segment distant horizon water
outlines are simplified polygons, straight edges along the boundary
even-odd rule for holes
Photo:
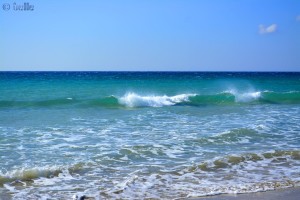
[[[175,72],[182,73],[300,73],[300,68],[299,66],[299,70],[290,70],[292,71],[284,70],[273,70],[275,71],[269,70],[260,70],[262,71],[256,70],[253,71],[249,70],[226,70],[222,71],[218,70],[214,71],[204,70],[203,71],[199,70],[194,70],[196,71],[190,70],[160,70],[162,71],[156,70],[5,70],[1,71],[0,69],[0,73],[9,72],[56,72],[100,72],[98,73],[105,72],[129,72],[133,73],[140,72],[142,73],[147,72],[170,73],[177,73]]]

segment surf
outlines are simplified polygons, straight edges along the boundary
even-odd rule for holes
[[[150,107],[183,106],[219,105],[236,105],[259,104],[300,104],[300,91],[279,92],[267,91],[240,92],[233,90],[227,90],[219,93],[211,94],[182,93],[175,95],[142,95],[138,93],[132,92],[125,93],[123,96],[112,95],[104,97],[89,99],[81,99],[69,97],[52,99],[40,100],[19,101],[15,100],[4,100],[0,101],[0,109],[3,108],[50,108],[54,107],[61,108],[68,106],[83,107],[95,107],[118,108],[131,108]]]
[[[191,97],[196,96],[196,94],[181,94],[173,96],[169,96],[165,95],[161,96],[152,95],[146,96],[142,96],[135,93],[128,93],[119,99],[119,103],[128,107],[155,107],[172,106],[183,102],[187,102],[191,99],[188,98]]]

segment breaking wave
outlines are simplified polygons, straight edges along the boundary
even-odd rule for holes
[[[83,163],[78,163],[74,165],[69,167],[55,166],[33,167],[34,168],[22,168],[9,171],[1,172],[0,170],[0,186],[1,186],[6,183],[8,183],[29,182],[39,178],[50,178],[57,177],[63,174],[66,175],[70,175],[71,177],[71,174],[77,173],[84,168],[84,167]]]
[[[225,105],[248,104],[300,104],[300,91],[282,92],[262,91],[246,92],[229,91],[213,94],[180,94],[172,96],[162,95],[141,95],[131,92],[119,97],[113,95],[95,99],[78,99],[67,97],[69,98],[61,98],[48,100],[30,101],[14,101],[4,100],[0,101],[0,108],[15,108],[42,107],[63,107],[68,106],[91,107],[105,107],[109,108],[128,107],[157,107],[181,105],[197,106],[206,105]]]
[[[131,107],[155,107],[170,106],[178,104],[184,102],[188,102],[190,101],[190,97],[196,96],[196,94],[183,94],[172,96],[165,96],[167,95],[159,96],[141,96],[137,94],[133,93],[129,93],[119,99],[119,103],[126,106]]]

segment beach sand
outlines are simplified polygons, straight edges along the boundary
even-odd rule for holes
[[[296,187],[294,188],[280,189],[271,191],[243,194],[232,194],[220,195],[205,197],[195,198],[191,198],[191,200],[251,200],[255,199],[264,200],[299,200],[300,198],[300,187]]]

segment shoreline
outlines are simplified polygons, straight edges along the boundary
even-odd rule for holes
[[[237,194],[223,194],[211,196],[207,196],[201,197],[190,198],[190,200],[250,200],[254,199],[267,200],[280,200],[284,199],[289,200],[299,200],[300,198],[300,187],[291,187],[293,188],[288,188],[272,190],[268,191],[251,193]]]

